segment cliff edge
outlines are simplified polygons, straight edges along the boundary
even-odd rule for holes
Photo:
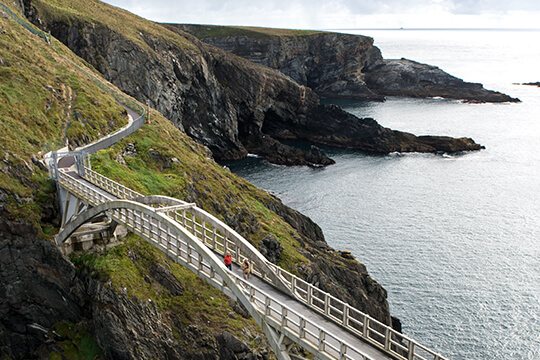
[[[374,41],[371,37],[356,35],[327,32],[283,30],[261,28],[193,25],[165,24],[169,29],[180,29],[196,36],[204,42],[244,58],[252,62],[278,70],[303,85],[310,87],[320,96],[332,98],[345,98],[380,101],[386,96],[427,97],[441,97],[472,102],[518,102],[519,100],[498,92],[485,89],[481,84],[469,83],[453,76],[436,67],[404,59],[398,60],[387,60],[383,58],[379,49],[373,45]]]

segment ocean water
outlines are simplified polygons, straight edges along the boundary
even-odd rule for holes
[[[487,148],[483,151],[456,155],[397,154],[375,155],[349,150],[324,148],[337,164],[321,169],[276,166],[254,158],[228,165],[232,170],[258,186],[275,194],[287,204],[312,218],[323,230],[329,244],[335,248],[349,250],[366,266],[372,277],[387,289],[391,313],[402,320],[404,333],[450,359],[540,359],[540,88],[515,84],[540,81],[540,31],[392,30],[359,30],[348,32],[372,36],[386,59],[403,57],[438,66],[453,75],[468,81],[483,83],[486,88],[503,92],[523,100],[517,104],[468,104],[453,100],[392,98],[383,103],[334,101],[355,115],[373,117],[384,126],[411,133],[470,137]]]

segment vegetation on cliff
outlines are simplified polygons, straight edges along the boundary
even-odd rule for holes
[[[102,3],[90,5],[95,1],[29,0],[24,2],[24,13],[32,22],[53,35],[102,73],[104,77],[141,102],[147,102],[195,140],[209,148],[217,160],[234,160],[245,158],[248,153],[256,153],[273,162],[290,165],[327,165],[333,162],[319,149],[309,152],[280,142],[286,132],[300,140],[308,138],[312,123],[329,124],[345,121],[353,125],[360,119],[346,116],[343,110],[326,111],[313,90],[268,67],[258,65],[206,44],[180,28],[157,24],[113,9]],[[330,64],[338,63],[351,70],[350,74],[357,74],[358,64],[371,63],[377,56],[377,51],[372,51],[372,38],[327,33],[314,33],[306,32],[307,36],[294,36],[290,48],[313,49],[314,58],[304,51],[302,59],[309,56],[314,64],[318,64],[325,77],[336,78],[334,72],[323,71]],[[406,151],[435,152],[441,150],[434,146],[419,145],[414,137],[402,137],[395,131],[386,133],[385,137],[372,137],[369,144],[354,142],[357,149],[378,152]],[[368,128],[357,128],[358,132],[347,134],[348,139],[365,138],[362,134],[378,134],[384,129],[375,121],[371,121]],[[337,36],[341,44],[346,37],[348,46],[343,47],[344,51],[336,55],[332,44]],[[456,148],[460,151],[477,150],[478,146],[469,147],[466,143],[459,142],[443,148]],[[265,131],[276,124],[282,127],[279,139]],[[300,60],[289,64],[295,69],[305,68]],[[302,123],[303,133],[294,132],[298,123]],[[325,144],[333,140],[329,127]],[[305,41],[305,46],[296,47],[294,41]],[[272,38],[292,38],[272,34]],[[337,141],[332,145],[343,146],[341,142]],[[447,138],[442,141],[448,143],[454,140]],[[346,87],[349,82],[339,82]]]
[[[300,30],[256,27],[236,26],[201,25],[190,24],[188,25],[180,25],[181,28],[193,34],[198,38],[202,39],[210,37],[214,38],[223,37],[237,37],[239,36],[256,39],[261,39],[270,38],[274,36],[307,36],[322,33],[321,31],[307,30]],[[176,26],[175,24],[168,24],[166,25]]]
[[[111,95],[106,93],[81,70],[84,63],[56,39],[51,39],[52,45],[47,45],[44,39],[34,35],[7,16],[0,16],[0,97],[2,104],[0,108],[0,160],[0,176],[2,208],[13,219],[23,218],[32,223],[42,237],[50,236],[58,224],[53,213],[55,184],[48,180],[46,169],[38,162],[38,155],[63,146],[68,142],[74,146],[94,140],[127,122],[127,114]]]
[[[126,120],[125,110],[117,103],[117,99],[89,74],[96,72],[55,39],[30,32],[6,16],[0,16],[0,96],[6,100],[0,108],[3,135],[0,139],[1,158],[0,211],[0,357],[21,358],[84,358],[95,355],[107,358],[155,358],[165,351],[170,358],[194,358],[207,352],[213,356],[223,354],[222,344],[242,339],[240,348],[261,359],[270,356],[262,350],[265,343],[255,325],[236,304],[186,270],[170,262],[160,253],[136,237],[130,236],[124,244],[112,249],[73,255],[74,268],[48,240],[58,231],[60,221],[56,188],[38,158],[46,150],[67,142],[74,146],[96,139],[123,125]],[[369,277],[363,265],[326,246],[320,228],[307,218],[283,205],[278,199],[239,178],[213,161],[207,148],[196,143],[154,109],[151,113],[152,123],[114,146],[95,155],[92,159],[94,169],[143,193],[169,195],[193,202],[225,221],[262,250],[271,238],[282,246],[271,254],[277,263],[353,304],[383,321],[390,322],[385,290]]]

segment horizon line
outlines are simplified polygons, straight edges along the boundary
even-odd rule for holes
[[[357,30],[405,30],[403,31],[412,30],[438,30],[445,31],[443,30],[464,31],[540,31],[540,28],[508,28],[500,27],[502,28],[488,27],[484,28],[466,27],[447,27],[443,28],[425,27],[395,27],[373,28],[357,28],[352,27],[348,28],[333,28],[319,29],[325,31],[334,31]]]

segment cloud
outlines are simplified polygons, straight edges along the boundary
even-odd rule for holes
[[[155,0],[151,2],[140,0],[105,0],[105,2],[125,9],[151,20],[163,22],[258,26],[309,29],[394,27],[538,27],[540,16],[540,1],[536,0],[319,0],[267,0],[263,2],[254,0],[185,0],[181,1]]]

